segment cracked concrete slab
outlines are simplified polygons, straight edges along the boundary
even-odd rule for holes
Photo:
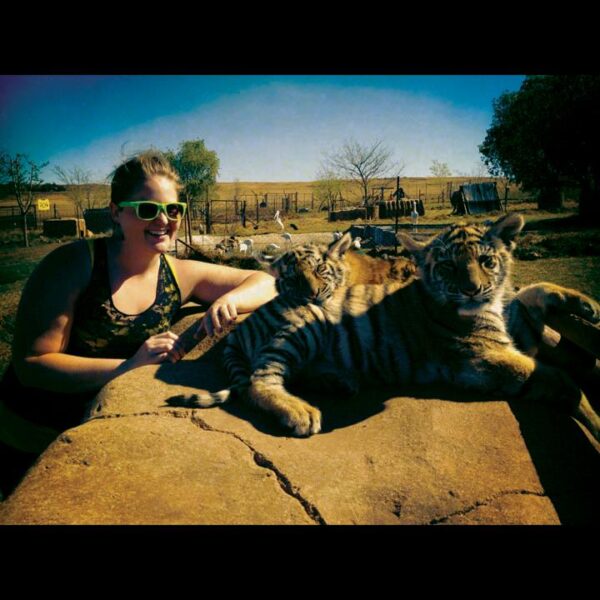
[[[89,421],[65,434],[77,443],[56,442],[44,454],[12,496],[0,506],[0,523],[96,522],[101,523],[204,523],[227,524],[256,523],[355,524],[534,524],[591,523],[597,521],[600,508],[599,449],[572,419],[535,406],[523,406],[435,390],[408,390],[401,397],[396,389],[363,392],[354,400],[307,395],[323,411],[323,433],[304,439],[290,437],[271,417],[234,403],[208,409],[187,409],[177,405],[177,396],[201,389],[216,391],[228,385],[220,361],[222,342],[204,340],[179,363],[137,369],[117,379],[103,389],[89,413]],[[183,332],[196,317],[187,317],[177,326]]]

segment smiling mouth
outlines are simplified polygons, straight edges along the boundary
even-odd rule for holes
[[[164,230],[156,231],[147,230],[147,233],[152,236],[155,237],[161,237],[167,235],[168,235],[168,230]]]

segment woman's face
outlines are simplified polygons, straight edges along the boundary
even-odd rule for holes
[[[113,203],[112,208],[113,217],[120,225],[125,239],[128,244],[132,243],[141,244],[157,252],[163,253],[169,250],[180,226],[182,220],[169,220],[164,212],[160,211],[155,219],[151,221],[142,220],[137,217],[135,207],[123,207],[119,211]],[[126,200],[133,201],[148,200],[167,204],[178,201],[178,193],[174,182],[169,178],[162,176],[151,176]]]

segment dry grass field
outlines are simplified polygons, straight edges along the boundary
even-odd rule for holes
[[[316,193],[316,183],[308,181],[290,182],[217,182],[214,192],[210,194],[210,199],[219,200],[232,200],[236,197],[250,201],[254,198],[264,198],[265,193],[272,196],[298,193],[299,205],[310,202],[311,195]],[[422,198],[430,208],[440,205],[440,196],[444,191],[446,208],[450,206],[447,194],[449,183],[455,191],[463,183],[473,183],[483,181],[494,181],[490,178],[476,178],[454,177],[445,178],[423,177],[401,177],[401,186],[409,199]],[[58,216],[75,217],[75,208],[72,200],[66,192],[46,192],[39,194],[39,198],[46,198],[50,200],[51,209],[48,217],[54,214],[55,206]],[[92,188],[91,197],[95,207],[107,206],[110,198],[110,186],[97,184]],[[359,203],[361,195],[360,188],[352,182],[346,182],[342,189],[343,196],[351,203]],[[386,198],[395,188],[395,180],[374,180],[372,187],[378,189],[382,187],[387,188],[383,193]],[[523,199],[523,195],[516,186],[509,186],[509,199]],[[6,197],[0,200],[0,207],[16,205],[14,198]],[[499,194],[503,194],[503,184],[498,184]]]

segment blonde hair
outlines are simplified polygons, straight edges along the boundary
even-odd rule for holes
[[[128,199],[147,179],[153,176],[162,176],[172,180],[178,191],[181,187],[179,175],[170,162],[160,151],[152,149],[137,154],[130,158],[115,169],[112,174],[111,185],[111,202],[117,204]]]

